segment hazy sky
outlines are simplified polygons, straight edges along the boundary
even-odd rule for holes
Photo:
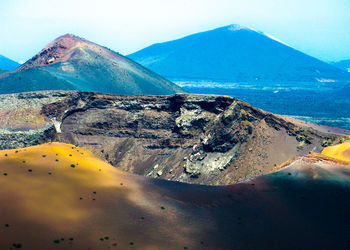
[[[274,36],[296,48],[306,53],[327,61],[345,59],[350,58],[350,0],[93,0],[0,0],[0,54],[4,55],[17,61],[25,61],[41,50],[48,43],[57,37],[66,33],[72,33],[97,43],[108,47],[123,54],[131,53],[154,43],[176,39],[194,33],[232,24],[239,24],[257,29]]]

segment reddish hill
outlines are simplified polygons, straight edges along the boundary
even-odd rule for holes
[[[79,37],[68,34],[58,38],[49,44],[40,52],[16,70],[16,71],[0,75],[0,93],[9,93],[24,92],[40,90],[72,90],[93,91],[118,94],[145,94],[160,95],[171,94],[182,92],[181,88],[167,80],[145,68],[139,64],[113,51]]]

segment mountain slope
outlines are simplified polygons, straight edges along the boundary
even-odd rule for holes
[[[100,158],[125,171],[151,177],[197,184],[216,185],[232,184],[267,173],[275,166],[291,158],[303,155],[311,151],[320,152],[326,146],[337,144],[349,138],[341,134],[350,134],[350,131],[324,127],[298,120],[265,112],[237,99],[224,96],[179,94],[170,96],[129,96],[111,95],[86,92],[75,92],[51,91],[4,95],[0,95],[0,149],[16,148],[53,141],[58,141],[82,146],[90,149]]]
[[[0,56],[0,70],[13,70],[20,66],[20,64],[8,58],[1,55]]]
[[[71,35],[65,35],[58,38],[49,44],[39,53],[29,60],[15,71],[0,76],[0,93],[11,93],[42,90],[73,90],[94,91],[107,93],[130,94],[155,94],[159,95],[176,93],[182,91],[179,87],[165,79],[127,58],[117,53],[81,38]]]
[[[350,72],[350,60],[341,60],[343,61],[333,62],[331,63],[332,65],[348,72]]]
[[[309,82],[326,81],[343,81],[346,79],[350,79],[350,75],[343,71],[294,49],[272,37],[248,28],[237,25],[228,26],[188,36],[177,40],[153,45],[127,56],[134,60],[162,75],[171,79],[177,79],[181,78],[222,80],[238,82],[281,81],[305,81]]]
[[[231,186],[213,187],[186,184],[152,179],[125,173],[100,160],[83,148],[61,143],[52,143],[26,148],[0,151],[0,203],[0,214],[1,224],[0,249],[190,249],[262,249],[347,249],[349,245],[348,234],[350,218],[348,212],[350,197],[349,163],[341,162],[319,155],[308,155],[289,162],[276,172],[245,182]]]

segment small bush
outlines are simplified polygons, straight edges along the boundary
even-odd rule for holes
[[[12,246],[17,249],[21,248],[22,246],[22,244],[18,243],[13,243],[13,245]]]

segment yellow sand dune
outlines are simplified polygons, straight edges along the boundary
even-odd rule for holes
[[[347,142],[338,145],[326,147],[327,148],[323,149],[322,154],[327,156],[332,157],[339,160],[350,162],[350,141],[345,141]]]
[[[152,197],[149,196],[145,188],[143,178],[124,173],[95,157],[88,151],[73,145],[58,143],[47,144],[20,149],[0,151],[0,249],[6,249],[20,247],[27,249],[64,249],[68,248],[81,249],[105,249],[117,246],[121,249],[153,249],[164,248],[170,241],[175,248],[182,249],[186,241],[177,225],[181,218],[174,220],[175,216],[172,212],[171,205],[161,201],[161,194],[151,191]],[[169,231],[174,229],[175,233],[170,234]],[[151,228],[156,224],[157,228]]]
[[[349,178],[343,166],[336,163],[330,167],[319,165],[319,160],[303,157],[289,164],[284,170],[236,185],[211,187],[158,180],[125,173],[96,158],[88,151],[73,145],[58,143],[51,143],[20,149],[0,151],[0,249],[109,249],[259,249],[263,248],[276,249],[293,249],[300,248],[300,241],[305,249],[324,248],[344,249],[348,245],[347,236],[348,220],[344,219],[349,201]],[[337,230],[337,234],[328,234],[330,228]],[[340,151],[344,153],[347,148],[343,145]],[[320,224],[320,217],[326,222]],[[314,178],[315,174],[319,174],[319,178]]]

